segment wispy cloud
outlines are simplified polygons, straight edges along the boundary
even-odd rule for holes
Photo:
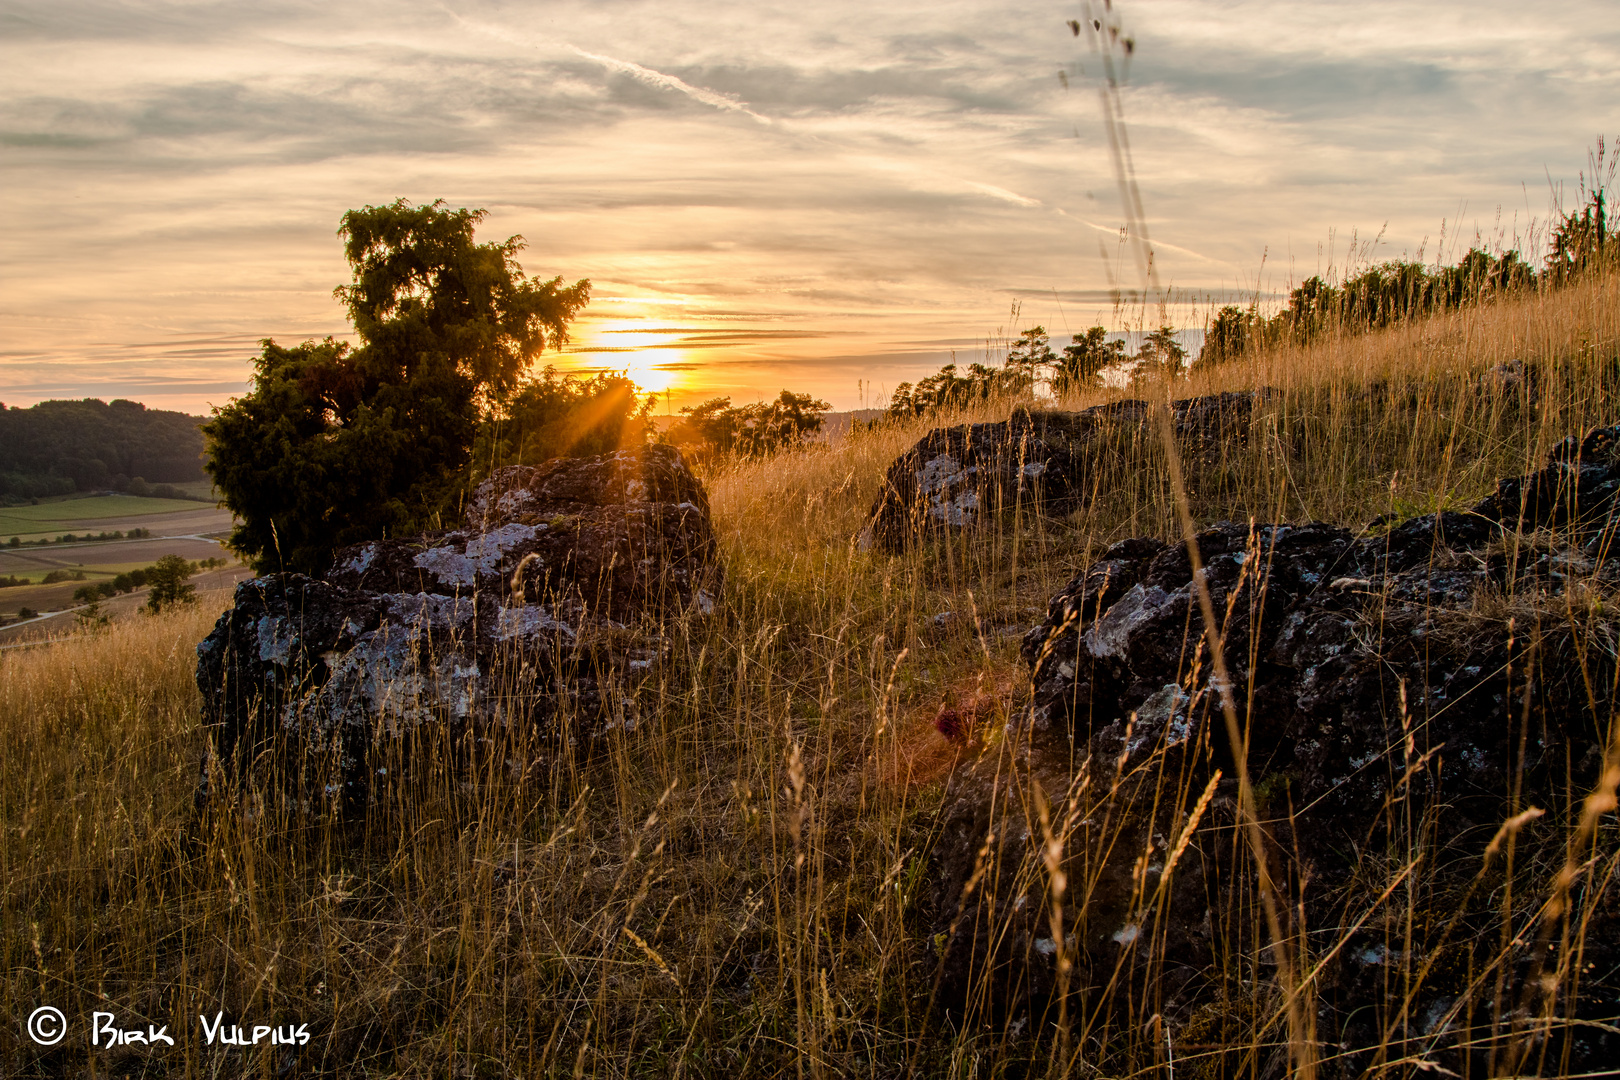
[[[745,0],[552,0],[540,7],[495,0],[356,0],[354,4],[130,5],[110,0],[12,0],[0,13],[0,171],[8,207],[6,261],[0,265],[0,393],[10,405],[43,394],[105,394],[145,385],[160,403],[198,409],[221,386],[244,388],[257,342],[347,331],[331,290],[348,275],[333,231],[344,209],[401,197],[488,208],[485,236],[526,235],[529,272],[592,278],[598,296],[561,366],[592,364],[590,347],[658,350],[660,366],[681,365],[680,393],[773,394],[786,384],[850,405],[858,383],[907,381],[1006,329],[1013,297],[1031,325],[1123,324],[1112,297],[1133,285],[1112,250],[1121,214],[1086,57],[1053,9],[1016,0],[969,0],[926,8],[839,0],[787,9]],[[1124,103],[1162,277],[1194,297],[1269,296],[1343,258],[1348,236],[1385,232],[1381,254],[1435,254],[1443,222],[1447,245],[1522,243],[1547,202],[1543,174],[1571,179],[1620,91],[1620,25],[1602,0],[1577,0],[1533,12],[1504,1],[1118,0],[1139,44]],[[599,332],[623,322],[683,330],[638,338]]]
[[[597,62],[609,70],[628,75],[648,85],[681,93],[701,103],[721,110],[742,113],[763,124],[772,124],[771,119],[751,110],[746,103],[733,96],[689,84],[674,76],[631,62],[569,46],[570,50],[581,57]]]

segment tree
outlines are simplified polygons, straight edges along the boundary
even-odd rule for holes
[[[1138,381],[1146,381],[1152,379],[1174,379],[1181,375],[1185,367],[1186,350],[1175,338],[1176,331],[1169,324],[1163,324],[1156,330],[1146,335],[1136,357],[1138,364],[1133,377]]]
[[[1073,335],[1070,345],[1064,347],[1061,356],[1054,361],[1055,372],[1052,383],[1053,391],[1060,396],[1068,393],[1101,385],[1101,376],[1105,368],[1117,365],[1123,361],[1125,344],[1122,340],[1109,340],[1105,328],[1099,325],[1091,328],[1082,335]]]
[[[890,416],[901,417],[932,415],[955,408],[961,408],[972,402],[1023,395],[1029,391],[1033,383],[1033,374],[1011,367],[994,368],[976,363],[969,365],[966,375],[959,375],[955,363],[946,365],[937,374],[920,379],[915,387],[905,381],[898,385],[892,395],[887,411]]]
[[[564,455],[587,456],[613,452],[630,443],[642,443],[648,435],[654,397],[642,395],[638,386],[624,374],[600,373],[586,378],[562,375],[549,365],[539,377],[526,378],[513,393],[494,400],[488,417],[480,427],[474,456],[478,470],[512,464],[533,464]]]
[[[1022,332],[1018,340],[1009,350],[1005,360],[1005,366],[1026,376],[1032,381],[1045,368],[1057,364],[1057,357],[1050,348],[1048,336],[1043,326],[1036,326]]]
[[[1254,311],[1228,305],[1220,309],[1207,331],[1204,343],[1192,367],[1199,370],[1241,357],[1258,343],[1261,321]]]
[[[740,420],[740,410],[732,408],[730,396],[712,398],[698,406],[685,406],[680,409],[683,419],[671,427],[669,437],[675,444],[707,448],[714,451],[727,452],[734,448]]]
[[[206,428],[209,471],[224,502],[239,518],[230,544],[262,570],[321,571],[337,547],[385,535],[403,535],[433,526],[452,504],[470,458],[480,409],[514,389],[525,367],[549,344],[559,348],[567,339],[567,327],[588,300],[590,283],[528,280],[516,262],[522,239],[476,245],[472,234],[485,211],[445,208],[442,201],[414,208],[403,201],[349,212],[339,228],[354,281],[337,289],[361,344],[354,348],[330,338],[288,348],[264,339],[251,393],[217,410]]]
[[[821,429],[824,414],[831,409],[830,403],[784,389],[776,400],[737,407],[731,406],[729,397],[714,398],[700,405],[681,408],[683,419],[670,430],[670,439],[678,444],[701,446],[717,452],[735,452],[746,456],[763,457],[782,449],[797,445]]]
[[[742,430],[739,434],[739,444],[745,453],[763,456],[781,448],[798,445],[821,429],[824,414],[832,409],[828,402],[783,389],[775,401],[747,407]]]
[[[1581,210],[1561,215],[1551,237],[1551,250],[1545,258],[1546,272],[1555,284],[1563,284],[1576,277],[1589,266],[1600,264],[1607,256],[1611,261],[1617,244],[1620,240],[1620,232],[1612,232],[1613,223],[1605,205],[1605,190],[1600,187],[1590,193]]]
[[[151,613],[156,614],[168,607],[195,601],[195,586],[187,581],[196,571],[196,567],[182,556],[171,554],[162,557],[146,571],[147,582],[150,587],[146,607]]]
[[[202,480],[204,440],[199,428],[203,419],[176,412],[149,409],[140,403],[119,399],[109,402],[93,399],[44,401],[29,408],[0,408],[0,496],[27,498],[111,488],[123,490],[137,473],[153,484]]]

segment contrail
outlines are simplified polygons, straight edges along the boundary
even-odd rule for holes
[[[771,119],[749,109],[746,103],[733,96],[689,84],[678,78],[635,63],[587,51],[568,44],[569,49],[580,56],[594,61],[612,70],[625,74],[654,87],[678,91],[702,103],[716,108],[743,113],[763,124],[772,124]]]
[[[989,184],[973,181],[962,181],[968,188],[993,198],[1025,207],[1038,207],[1042,205],[1039,201],[1021,195],[1004,188]]]
[[[771,119],[748,108],[747,104],[734,96],[691,85],[678,78],[635,63],[588,51],[564,42],[563,47],[581,57],[597,62],[610,70],[625,74],[654,87],[680,92],[702,103],[722,110],[742,113],[762,124],[772,125]],[[458,23],[471,30],[514,44],[531,48],[540,48],[539,44],[500,27],[482,23],[464,17],[442,4],[441,9]]]

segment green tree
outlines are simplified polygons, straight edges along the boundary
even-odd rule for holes
[[[832,407],[826,402],[784,389],[774,401],[734,407],[729,397],[714,398],[700,405],[681,408],[683,419],[670,430],[670,439],[677,444],[703,447],[715,452],[734,452],[749,456],[761,457],[798,444],[821,429],[824,414]]]
[[[1185,369],[1186,350],[1175,338],[1175,329],[1166,323],[1147,334],[1136,356],[1138,365],[1133,377],[1138,381],[1157,379],[1173,379],[1179,377]]]
[[[722,452],[731,451],[735,446],[741,411],[733,407],[729,396],[711,398],[698,406],[685,406],[681,408],[682,419],[672,426],[669,432],[669,439],[676,444]]]
[[[402,201],[346,213],[339,231],[354,281],[337,289],[360,343],[354,348],[329,338],[288,348],[266,339],[256,365],[253,392],[220,409],[206,428],[209,471],[224,502],[239,518],[230,543],[262,570],[321,571],[337,547],[384,535],[409,534],[435,525],[464,481],[481,407],[513,390],[526,366],[548,345],[562,346],[569,324],[588,301],[590,283],[528,280],[515,260],[523,240],[476,244],[472,234],[484,211],[446,208],[442,201],[418,207]]]
[[[1255,312],[1232,305],[1223,306],[1208,327],[1203,345],[1193,368],[1202,369],[1239,358],[1258,345],[1261,321]]]
[[[743,452],[759,456],[770,454],[779,449],[800,444],[808,437],[820,431],[824,414],[832,409],[828,402],[783,389],[776,400],[746,407],[738,437],[739,447]]]
[[[1044,368],[1057,364],[1057,357],[1050,347],[1049,338],[1043,326],[1036,326],[1023,331],[1009,350],[1005,360],[1005,366],[1028,377],[1032,381]]]
[[[496,399],[479,431],[475,459],[480,469],[513,464],[533,464],[564,455],[587,456],[613,452],[626,445],[644,442],[649,432],[653,397],[642,394],[638,386],[624,374],[602,373],[586,378],[562,375],[549,365],[539,377],[526,378],[513,393]]]
[[[1616,247],[1620,242],[1620,230],[1615,230],[1613,220],[1606,207],[1606,190],[1600,187],[1588,195],[1585,203],[1579,211],[1561,215],[1551,237],[1551,250],[1546,257],[1546,272],[1555,284],[1565,284],[1591,266],[1601,264],[1606,258],[1612,261]]]
[[[170,554],[162,557],[146,570],[146,580],[150,587],[146,607],[151,613],[156,614],[168,607],[195,602],[195,586],[187,581],[196,571],[195,565],[177,554]]]
[[[1121,340],[1108,340],[1106,328],[1099,325],[1091,328],[1082,335],[1073,335],[1070,345],[1064,347],[1054,364],[1055,370],[1052,383],[1054,393],[1060,395],[1101,385],[1103,370],[1123,362],[1125,343]]]
[[[919,380],[916,385],[904,382],[895,387],[887,411],[890,416],[899,417],[933,415],[977,401],[1020,396],[1028,393],[1033,384],[1033,374],[1013,367],[994,368],[978,363],[970,364],[965,375],[958,374],[956,364],[946,364],[938,373]]]

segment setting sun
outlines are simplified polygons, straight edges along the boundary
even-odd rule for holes
[[[647,325],[643,319],[621,318],[591,323],[581,328],[579,339],[567,351],[586,368],[624,373],[646,392],[662,394],[680,387],[683,373],[695,362],[687,350],[671,345],[687,332],[679,328]]]
[[[678,349],[653,349],[636,353],[633,361],[626,364],[623,369],[627,376],[637,383],[642,389],[652,393],[664,393],[677,387],[681,381],[681,371],[675,366],[683,363],[683,353]]]

